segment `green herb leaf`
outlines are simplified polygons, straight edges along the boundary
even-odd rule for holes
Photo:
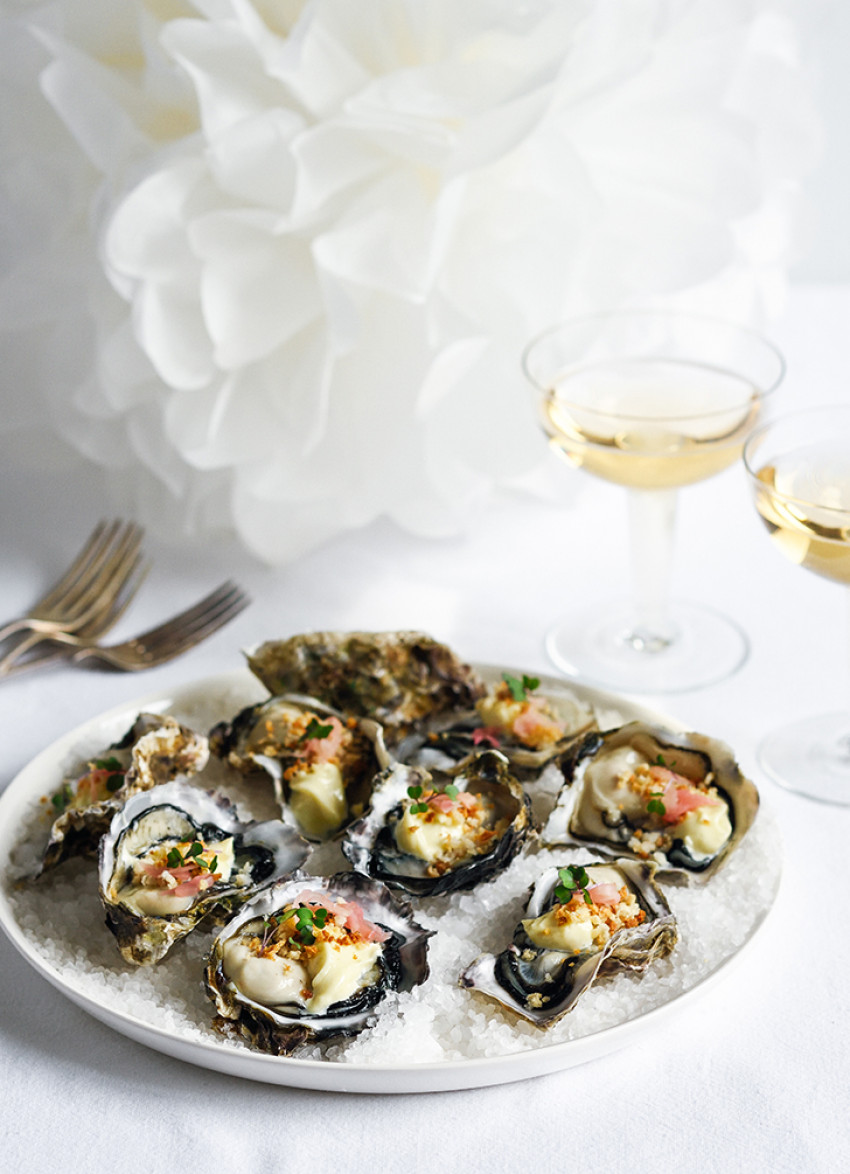
[[[650,798],[646,807],[647,812],[662,815],[666,815],[666,808],[663,799],[663,792],[659,791],[650,793]]]
[[[196,858],[201,856],[204,850],[203,844],[198,841],[193,841],[188,851],[188,855]]]
[[[454,801],[457,797],[459,793],[459,789],[456,785],[452,784],[448,784],[444,789],[446,795]]]
[[[112,756],[104,759],[97,759],[93,760],[93,764],[94,768],[107,770],[116,773],[124,774],[124,768],[119,760],[116,757]]]
[[[69,806],[73,799],[73,795],[71,787],[69,783],[65,782],[51,797],[51,803],[57,813],[61,813]]]
[[[527,694],[538,688],[540,683],[539,679],[523,674],[521,679],[513,676],[506,672],[502,672],[502,680],[507,684],[513,700],[520,702],[527,700]]]
[[[327,737],[332,731],[333,727],[332,723],[324,724],[320,723],[316,718],[312,716],[301,738],[301,741],[308,741],[313,739],[322,740]]]
[[[407,793],[410,798],[419,799],[423,792],[422,786],[410,785],[407,789]]]
[[[587,891],[590,881],[584,866],[569,866],[559,869],[560,884],[554,889],[554,894],[559,904],[567,904],[578,890],[582,892],[585,903],[589,904],[593,903]]]
[[[166,861],[169,868],[182,866],[185,860],[176,846],[169,850],[166,856]]]

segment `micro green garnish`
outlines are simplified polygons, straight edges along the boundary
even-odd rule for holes
[[[672,769],[676,764],[676,760],[672,760],[669,764],[665,759],[662,754],[659,753],[655,759],[656,764],[667,769]]]
[[[69,782],[64,782],[58,791],[51,796],[51,804],[58,813],[62,813],[70,804],[73,798],[73,794]]]
[[[646,807],[647,812],[662,815],[666,815],[666,808],[663,799],[664,792],[658,791],[650,793],[650,798]]]
[[[587,890],[590,883],[590,879],[584,867],[580,866],[568,866],[558,870],[560,882],[555,888],[554,893],[557,901],[561,904],[568,904],[576,892],[581,892],[586,904],[593,905],[592,901]]]
[[[218,861],[215,855],[209,863],[204,861],[202,855],[205,849],[202,843],[198,841],[193,841],[183,856],[176,845],[169,850],[166,856],[166,863],[169,868],[175,868],[194,863],[200,870],[206,870],[211,873],[215,871]]]
[[[120,789],[124,782],[125,778],[124,768],[118,759],[114,757],[110,757],[105,759],[98,759],[94,760],[93,765],[95,769],[104,770],[111,772],[104,783],[108,792],[113,793]]]
[[[305,905],[301,905],[296,909],[291,910],[270,919],[278,925],[295,917],[296,924],[290,936],[292,938],[298,937],[303,945],[312,945],[315,941],[314,930],[323,928],[329,915],[329,911],[322,907],[313,909]]]
[[[426,813],[428,809],[428,803],[420,801],[423,793],[423,787],[415,784],[407,787],[407,793],[410,798],[414,800],[409,809],[412,814]]]
[[[324,724],[320,723],[315,717],[311,717],[309,722],[300,740],[305,741],[314,739],[321,740],[327,737],[332,731],[333,727],[332,723]]]
[[[513,676],[506,672],[502,672],[502,680],[507,684],[513,700],[520,702],[527,700],[527,694],[537,689],[540,683],[539,679],[523,674],[521,679]]]
[[[448,784],[444,789],[445,793],[454,801],[457,797],[459,793],[459,789],[456,785],[452,784]]]

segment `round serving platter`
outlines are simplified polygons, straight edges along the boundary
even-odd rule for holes
[[[756,937],[775,900],[782,868],[777,826],[764,808],[739,850],[739,869],[748,867],[745,854],[750,854],[760,874],[760,887],[729,950],[693,970],[683,988],[656,997],[656,1002],[622,1020],[597,1027],[591,1022],[577,1037],[553,1043],[549,1034],[535,1029],[534,1036],[504,1054],[462,1059],[366,1063],[351,1059],[274,1057],[217,1037],[211,1028],[184,1027],[179,1020],[164,1023],[134,1006],[128,1010],[121,982],[96,985],[86,968],[57,957],[56,944],[63,930],[46,915],[47,933],[34,934],[26,911],[39,887],[20,883],[21,844],[46,831],[42,798],[56,787],[73,763],[93,754],[124,732],[140,711],[167,712],[200,730],[267,695],[262,687],[245,669],[148,695],[99,715],[54,742],[19,773],[0,798],[0,925],[27,962],[68,999],[114,1030],[155,1050],[206,1069],[272,1084],[329,1091],[363,1093],[406,1093],[453,1090],[499,1084],[566,1069],[607,1054],[652,1031],[659,1020],[675,1014],[727,975]],[[594,707],[602,724],[641,719],[676,729],[682,726],[658,711],[605,692],[543,675],[539,691],[554,694],[565,692]],[[119,975],[131,970],[115,951],[113,966]],[[497,677],[501,669],[476,665],[485,678]],[[707,892],[689,900],[710,900]],[[98,923],[92,933],[107,934]],[[105,968],[92,962],[91,972]]]

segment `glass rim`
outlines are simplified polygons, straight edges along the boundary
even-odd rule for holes
[[[772,381],[762,388],[753,383],[756,394],[756,402],[762,402],[780,385],[787,371],[787,364],[781,351],[758,329],[711,315],[690,311],[644,308],[592,312],[565,318],[539,332],[526,344],[521,354],[521,368],[527,380],[539,393],[547,394],[553,390],[550,384],[541,382],[531,371],[529,360],[531,354],[540,343],[568,327],[620,319],[653,317],[682,320],[717,327],[735,332],[756,342],[768,352],[777,363],[777,371]],[[561,402],[565,405],[594,415],[599,418],[614,421],[625,418],[662,424],[666,421],[702,420],[716,416],[728,415],[729,407],[706,411],[673,413],[659,416],[644,416],[638,413],[604,411],[563,398]],[[710,368],[718,372],[733,373],[729,368],[719,366]],[[584,364],[576,363],[565,370],[581,370]]]
[[[762,485],[752,459],[753,450],[765,436],[769,432],[791,421],[799,420],[836,413],[845,414],[850,424],[850,404],[840,403],[792,410],[765,422],[757,427],[748,438],[743,448],[742,459],[747,474],[756,485]],[[803,497],[796,496],[774,489],[770,491],[781,501],[818,509],[828,514],[846,518],[850,512],[849,508],[831,506]],[[791,452],[802,446],[798,444],[786,451]]]

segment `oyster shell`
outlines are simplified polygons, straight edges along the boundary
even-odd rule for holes
[[[509,760],[515,773],[526,782],[535,779],[548,764],[565,754],[577,739],[597,725],[592,706],[565,692],[547,696],[537,695],[538,681],[504,672],[501,680],[477,701],[475,708],[454,715],[450,722],[430,731],[413,734],[404,740],[395,751],[397,759],[413,765],[448,767],[478,749],[489,746],[499,749]]]
[[[727,744],[697,733],[681,733],[634,721],[611,731],[588,734],[562,764],[565,782],[541,836],[546,845],[589,843],[602,853],[656,860],[664,873],[702,883],[720,868],[754,821],[759,803],[757,788],[742,773]]]
[[[40,870],[41,874],[70,857],[80,855],[95,856],[101,836],[106,832],[113,817],[130,795],[147,790],[172,779],[202,771],[208,761],[209,749],[206,737],[180,724],[170,716],[142,712],[120,740],[86,763],[82,772],[66,780],[50,798],[53,809],[62,812],[52,825]]]
[[[530,803],[504,755],[491,749],[477,752],[444,773],[398,763],[388,768],[375,784],[370,811],[348,829],[341,843],[342,851],[357,871],[379,878],[392,886],[419,897],[472,888],[505,868],[518,853],[532,827]]]
[[[220,723],[210,733],[210,749],[244,774],[262,769],[271,777],[282,816],[313,841],[328,838],[366,809],[374,777],[391,762],[383,740],[382,729],[374,720],[346,718],[340,712],[311,697],[289,693],[246,708],[229,723]]]
[[[303,876],[271,886],[249,902],[223,929],[213,944],[205,974],[205,987],[218,1012],[213,1024],[222,1034],[238,1033],[259,1049],[278,1055],[288,1055],[304,1042],[360,1032],[391,990],[407,991],[428,977],[427,940],[432,934],[414,922],[410,906],[394,897],[385,885],[359,874],[343,873],[328,877]],[[299,921],[295,910],[307,909],[306,921]]]
[[[298,693],[310,695],[346,714],[375,719],[384,726],[388,745],[394,745],[409,733],[436,721],[441,715],[468,708],[486,691],[475,670],[461,662],[449,647],[420,632],[349,633],[321,632],[295,636],[286,640],[266,642],[247,656],[249,668],[273,694]]]
[[[186,936],[204,916],[220,922],[264,886],[293,873],[310,855],[309,845],[281,820],[243,823],[228,798],[182,781],[174,781],[131,796],[114,818],[99,847],[99,889],[107,923],[117,940],[119,949],[126,961],[147,966],[160,960],[176,942]]]
[[[497,955],[483,954],[460,975],[460,985],[486,994],[539,1027],[546,1027],[571,1011],[582,994],[599,978],[622,969],[640,972],[672,950],[678,938],[675,921],[660,887],[654,882],[655,865],[621,858],[611,863],[588,862],[577,867],[586,871],[589,906],[580,895],[562,904],[557,891],[564,871],[554,866],[543,873],[531,891],[524,918],[517,926],[512,944]],[[596,885],[610,891],[595,899]],[[561,949],[541,944],[556,941]],[[610,890],[618,891],[619,904],[616,900]]]

